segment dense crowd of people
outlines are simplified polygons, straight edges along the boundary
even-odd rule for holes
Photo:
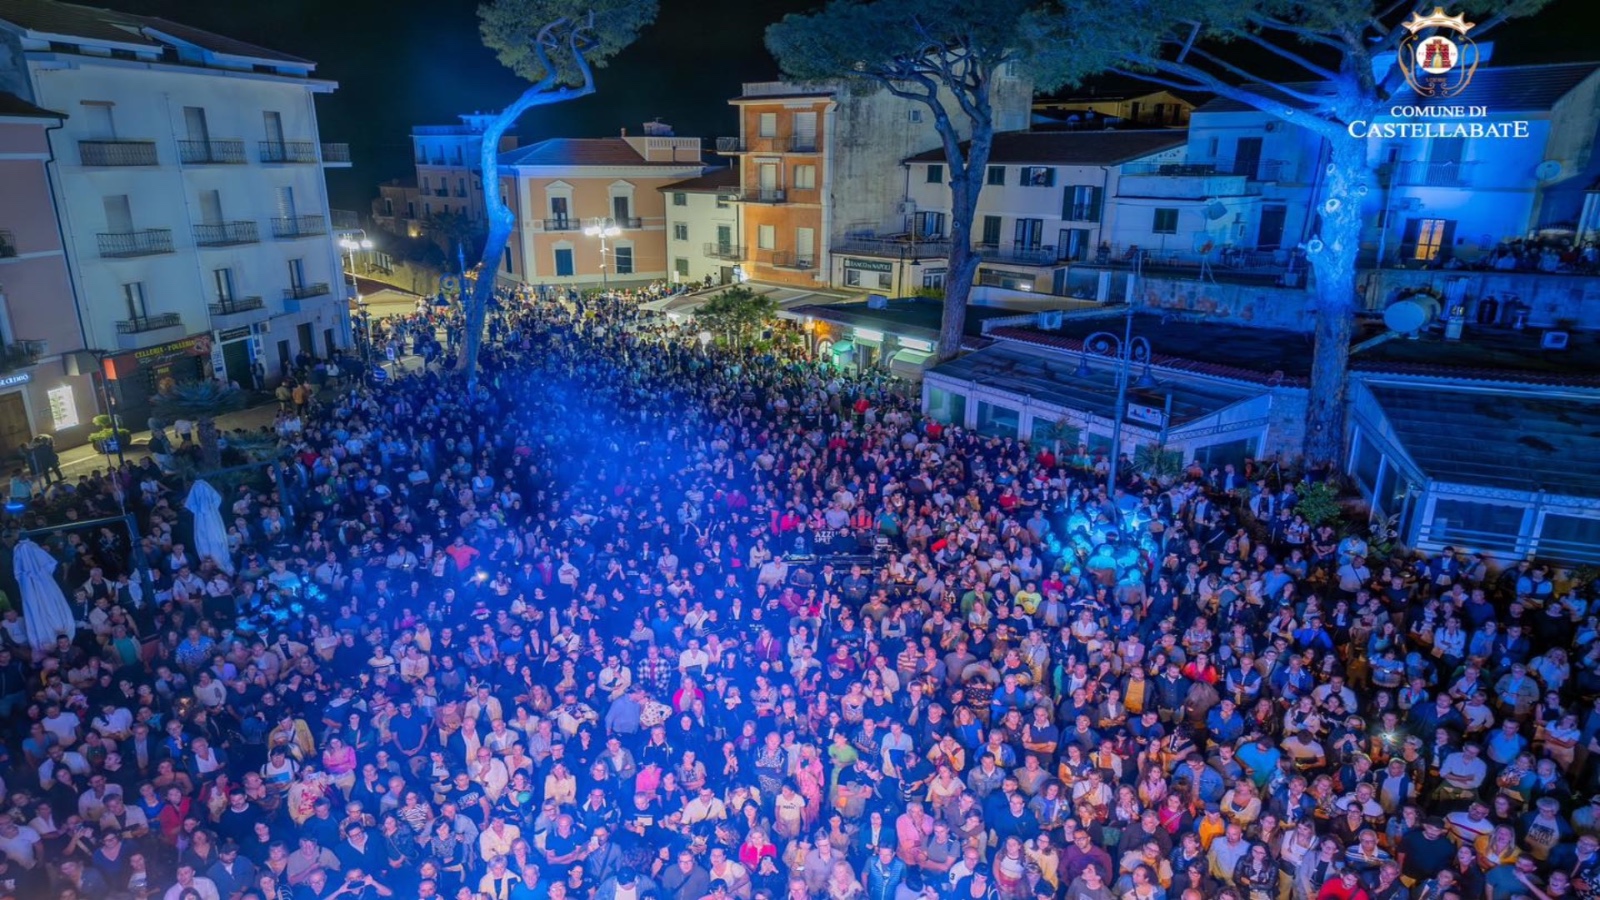
[[[30,648],[14,600],[0,622],[0,711],[8,722],[0,835],[0,898],[243,900],[467,898],[471,900],[1532,900],[1600,896],[1600,809],[1591,754],[1600,725],[1600,624],[1587,586],[1531,562],[1500,572],[1472,554],[1390,559],[1296,513],[1294,486],[1248,462],[1155,482],[1132,472],[1112,486],[1088,448],[1038,446],[933,422],[883,374],[842,372],[773,346],[708,347],[619,296],[504,298],[493,316],[477,389],[435,364],[420,374],[290,399],[272,484],[225,485],[230,558],[199,558],[179,484],[148,459],[77,482],[34,521],[68,522],[48,541],[78,629],[52,647]],[[382,341],[442,363],[460,331],[452,313],[433,306],[384,327]],[[126,507],[140,532],[70,526]]]

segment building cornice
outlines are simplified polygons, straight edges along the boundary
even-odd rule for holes
[[[197,75],[268,82],[277,84],[298,86],[313,93],[334,93],[339,83],[329,80],[244,70],[237,70],[185,65],[147,60],[129,60],[40,51],[30,51],[25,54],[34,72],[57,71],[69,71],[87,68],[83,63],[112,68],[146,70],[168,74]]]

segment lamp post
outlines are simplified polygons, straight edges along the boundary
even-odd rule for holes
[[[609,288],[608,276],[606,264],[607,239],[619,236],[622,232],[611,219],[598,220],[595,224],[585,227],[584,234],[591,237],[598,237],[600,241],[601,259],[600,265],[603,285],[603,291],[608,292]]]
[[[1120,533],[1121,515],[1115,496],[1121,450],[1121,439],[1123,422],[1127,409],[1127,396],[1132,367],[1136,362],[1142,364],[1143,370],[1135,385],[1141,389],[1154,389],[1157,385],[1151,371],[1152,348],[1147,338],[1132,335],[1134,308],[1130,303],[1126,311],[1123,334],[1119,336],[1110,332],[1097,332],[1089,335],[1083,340],[1080,362],[1075,374],[1080,378],[1087,378],[1091,373],[1087,355],[1092,353],[1110,358],[1115,362],[1116,399],[1112,414],[1113,419],[1108,477],[1108,498],[1111,504],[1113,524],[1117,525]]]
[[[363,320],[364,335],[362,357],[364,370],[369,358],[370,351],[371,331],[370,318],[360,292],[358,275],[356,269],[355,252],[371,250],[374,246],[372,240],[366,237],[364,231],[356,231],[346,235],[339,240],[339,246],[344,250],[349,263],[349,269],[358,313]]]

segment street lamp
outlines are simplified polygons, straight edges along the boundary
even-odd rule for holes
[[[601,259],[601,270],[603,285],[603,291],[609,291],[608,277],[606,265],[607,239],[619,236],[623,231],[616,226],[612,220],[598,220],[595,224],[585,227],[584,234],[591,237],[598,237],[600,241]]]
[[[1078,378],[1087,378],[1092,372],[1088,362],[1088,354],[1092,353],[1110,358],[1115,362],[1117,395],[1114,407],[1107,489],[1112,511],[1112,521],[1121,531],[1121,512],[1116,502],[1115,494],[1121,449],[1121,438],[1123,422],[1127,409],[1127,396],[1132,367],[1136,362],[1142,364],[1143,370],[1134,386],[1142,390],[1154,389],[1157,385],[1151,370],[1152,348],[1147,338],[1132,336],[1134,305],[1128,304],[1126,313],[1123,333],[1120,337],[1110,332],[1096,332],[1083,339],[1079,365],[1075,373]]]
[[[355,301],[358,311],[364,322],[363,328],[365,333],[363,345],[363,370],[368,361],[370,352],[371,331],[370,318],[365,304],[361,297],[358,274],[356,270],[355,255],[356,251],[370,251],[374,245],[371,239],[367,238],[363,230],[346,234],[339,241],[339,246],[346,252],[352,284],[355,294]]]

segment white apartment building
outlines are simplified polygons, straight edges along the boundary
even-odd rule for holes
[[[1104,130],[1003,133],[996,135],[973,228],[972,240],[982,259],[977,283],[998,288],[1064,294],[1067,264],[1095,259],[1103,246],[1113,243],[1130,206],[1128,169],[1182,158],[1187,137],[1183,130]],[[942,260],[925,258],[947,255],[950,197],[943,151],[934,150],[906,159],[906,211],[913,241],[895,241],[875,255],[886,260],[905,250],[920,265],[902,268],[906,276],[881,286],[904,295],[921,286],[936,287],[942,284]],[[859,256],[870,256],[873,245],[861,241]],[[846,257],[841,264],[849,268],[853,259]]]
[[[349,165],[348,147],[321,143],[313,98],[336,89],[335,83],[313,78],[314,63],[168,21],[42,0],[0,5],[0,32],[21,47],[9,70],[0,71],[0,85],[41,106],[66,114],[64,126],[50,134],[53,190],[88,347],[110,356],[123,406],[131,416],[164,384],[221,376],[248,385],[257,363],[271,379],[302,349],[321,356],[350,343],[339,253],[333,242],[323,167]]]
[[[460,114],[461,123],[452,125],[419,125],[413,127],[412,135],[419,206],[416,214],[424,223],[435,214],[464,214],[473,222],[486,222],[481,175],[481,153],[483,132],[494,117],[493,113]],[[517,148],[516,136],[505,136],[498,150],[504,152]]]
[[[740,236],[739,171],[728,167],[710,171],[698,177],[665,185],[660,188],[666,198],[667,236],[667,257],[671,267],[669,277],[675,283],[702,283],[730,284],[736,280],[735,272],[743,258]]]

